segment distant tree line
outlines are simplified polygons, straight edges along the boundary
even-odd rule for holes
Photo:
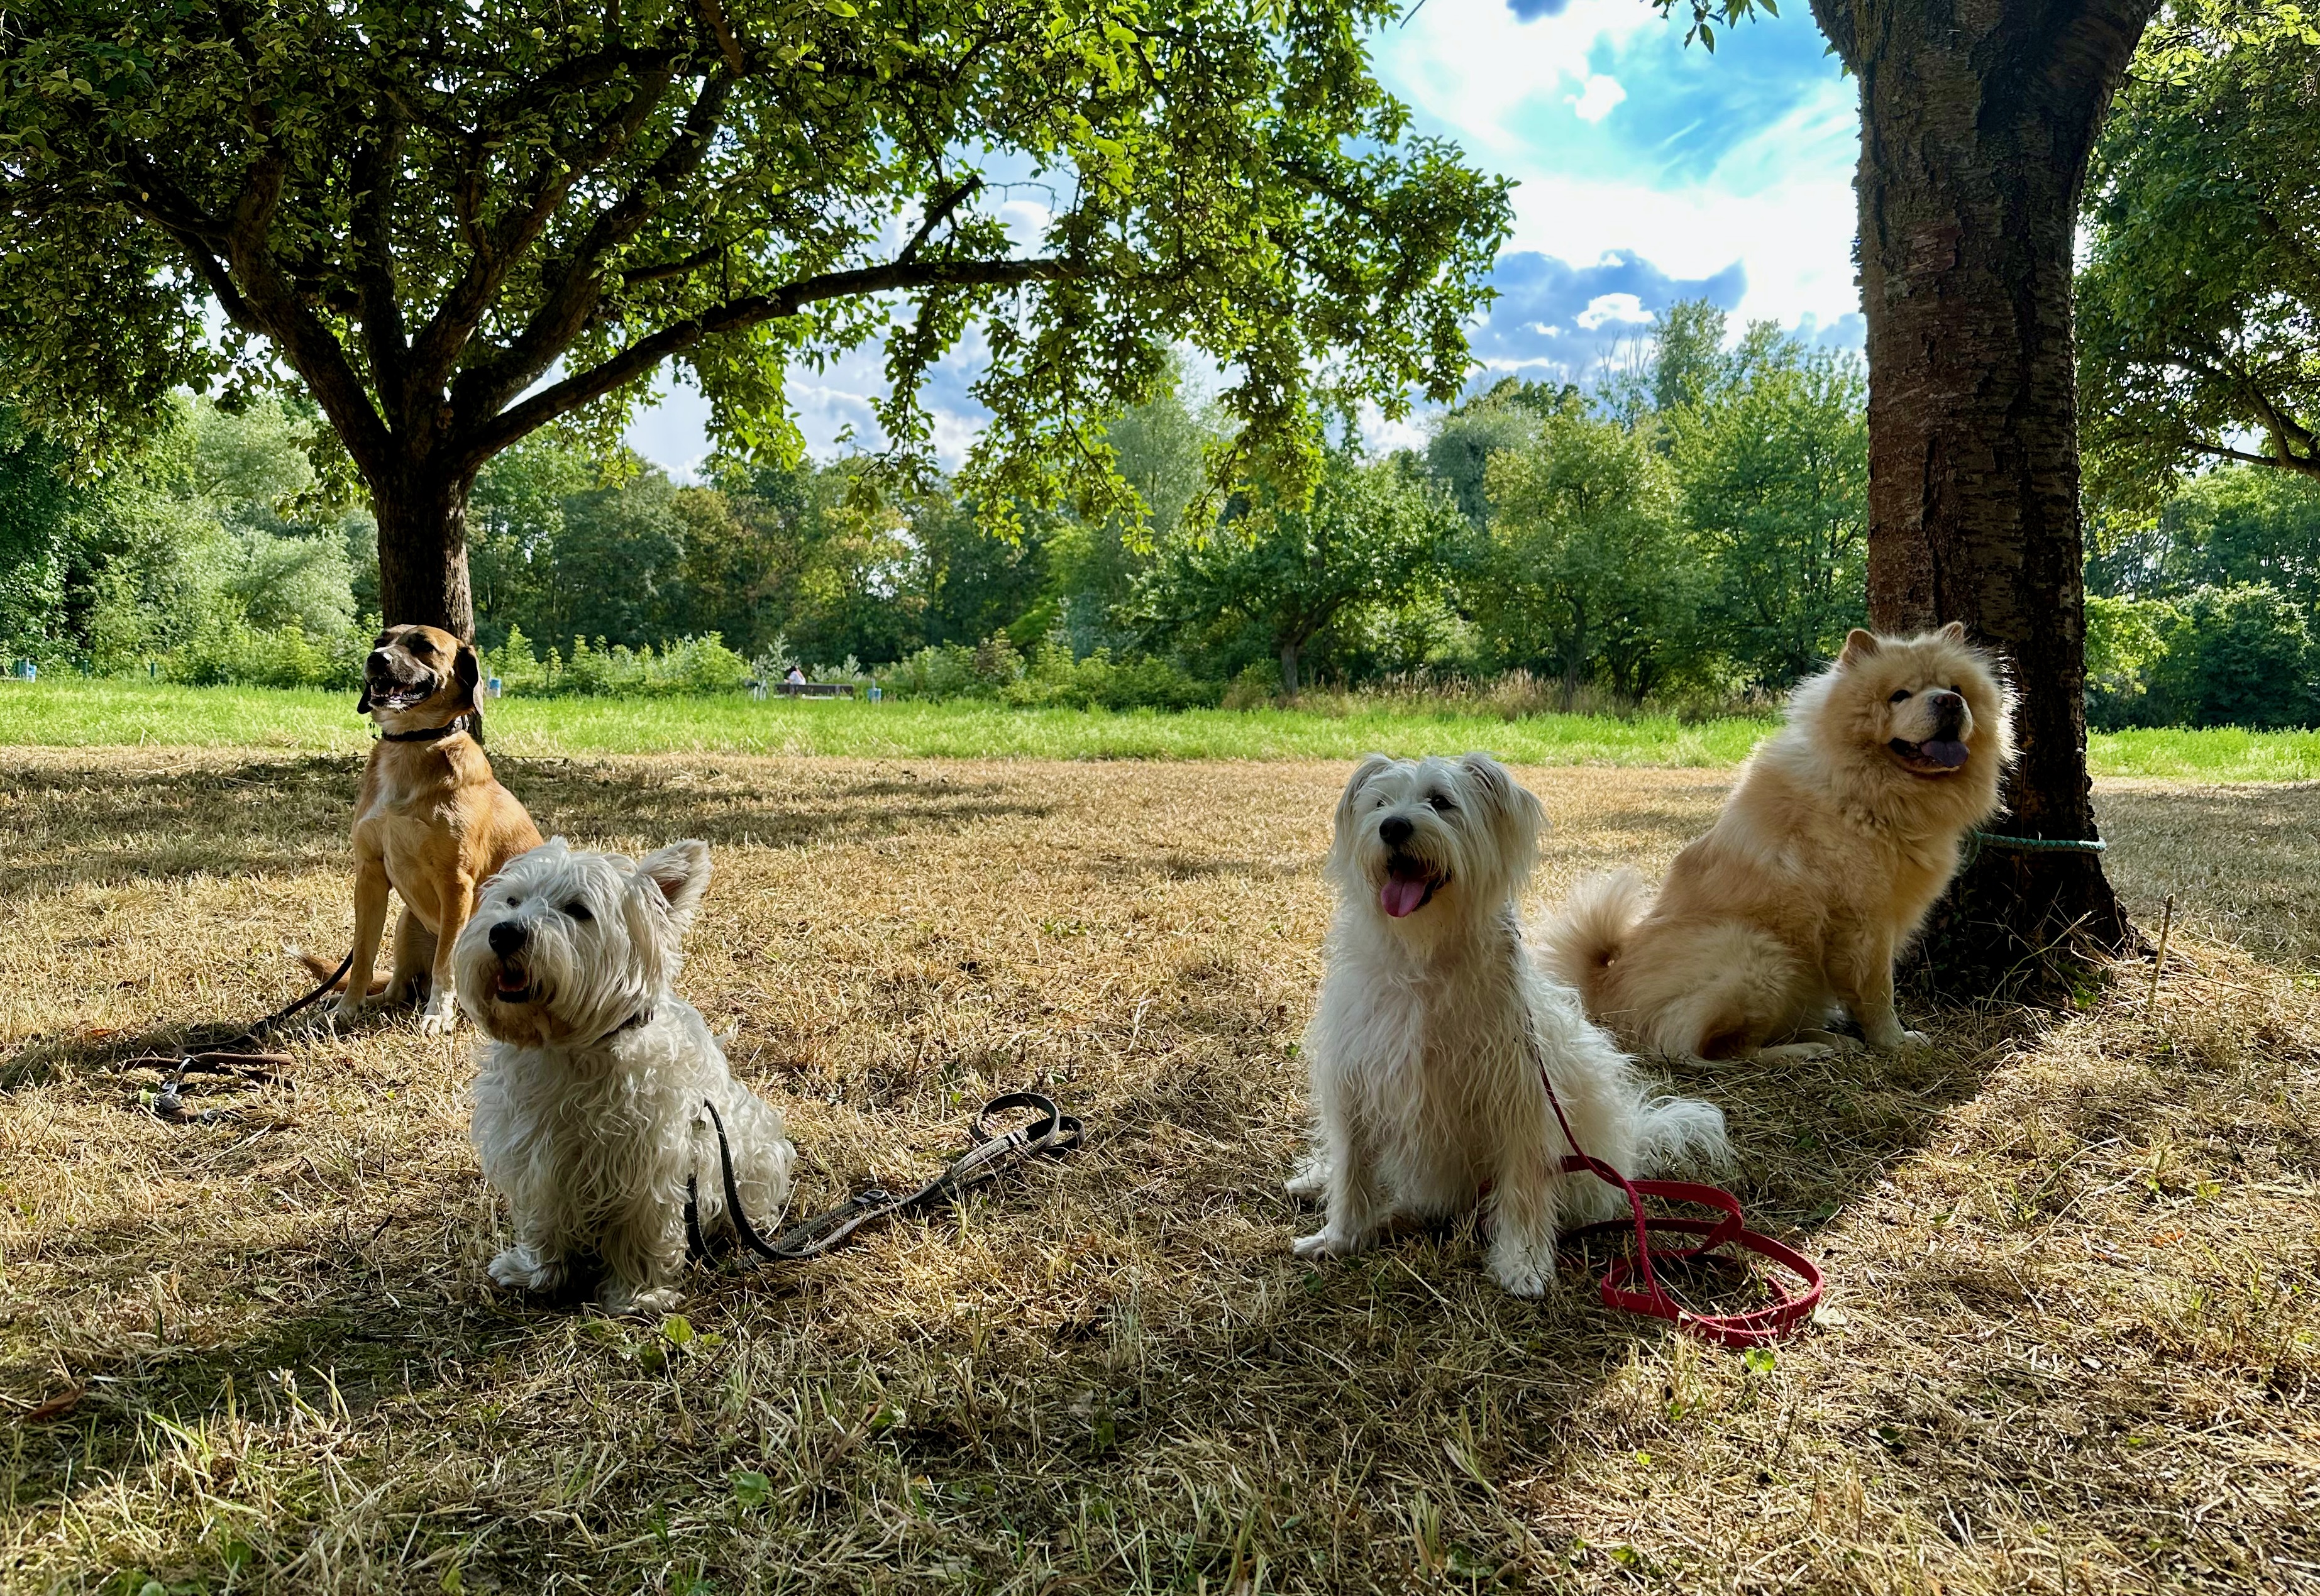
[[[1658,702],[1711,706],[1776,694],[1823,663],[1864,617],[1866,446],[1860,361],[1759,323],[1731,337],[1721,312],[1694,302],[1664,312],[1628,361],[1588,389],[1508,378],[1436,419],[1424,447],[1373,455],[1341,423],[1310,496],[1295,503],[1258,486],[1213,492],[1211,465],[1232,443],[1218,413],[1174,390],[1118,418],[1105,435],[1146,512],[1082,516],[1010,505],[998,517],[939,484],[902,492],[866,458],[776,469],[717,466],[697,485],[550,431],[503,452],[476,483],[470,527],[478,642],[514,692],[727,691],[798,662],[816,676],[877,680],[901,694],[1155,708],[1271,700],[1324,686],[1518,680],[1522,702],[1551,708]],[[187,399],[151,446],[102,478],[77,479],[61,449],[0,418],[0,647],[52,667],[158,675],[186,682],[350,686],[379,604],[375,529],[367,513],[331,503],[306,456],[318,417],[263,397],[231,413]],[[2306,724],[2320,563],[2320,488],[2295,475],[2232,465],[2186,479],[2152,515],[2117,518],[2089,564],[2094,712],[2098,723]]]
[[[505,450],[477,480],[469,524],[478,640],[525,687],[612,681],[611,660],[691,648],[688,681],[724,681],[798,659],[820,674],[885,672],[906,690],[1006,694],[1004,676],[1141,662],[1122,694],[1174,703],[1331,685],[1529,672],[1567,703],[1776,690],[1812,667],[1860,617],[1863,454],[1858,360],[1755,326],[1726,350],[1721,313],[1686,304],[1663,316],[1645,358],[1592,393],[1509,378],[1439,419],[1427,448],[1373,456],[1341,424],[1310,494],[1293,500],[1262,486],[1211,492],[1212,465],[1235,441],[1219,412],[1173,391],[1118,418],[1104,435],[1145,513],[1084,516],[1008,504],[1000,516],[940,485],[902,492],[864,459],[782,468],[720,467],[689,486],[625,452],[606,456],[552,430]],[[14,422],[0,442],[6,475],[0,632],[12,654],[103,672],[147,671],[192,682],[347,683],[378,595],[375,530],[367,514],[329,505],[304,454],[320,418],[263,397],[231,414],[193,399],[131,465],[82,482],[60,451]]]

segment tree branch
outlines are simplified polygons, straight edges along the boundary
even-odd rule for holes
[[[2245,451],[2190,438],[2183,445],[2194,452],[2216,458],[2270,467],[2320,480],[2320,455],[2297,456],[2288,453],[2262,454]]]
[[[625,268],[621,274],[624,286],[636,286],[685,276],[718,262],[726,253],[727,246],[720,245],[702,249],[677,260],[652,266]]]
[[[732,74],[737,77],[748,75],[749,68],[747,50],[718,0],[697,0],[697,11],[714,39]]]
[[[411,424],[407,333],[396,288],[391,236],[391,201],[409,124],[399,111],[393,112],[378,139],[357,151],[351,174],[355,193],[349,232],[363,333],[375,385],[389,414],[404,426]]]
[[[597,268],[604,258],[631,240],[652,213],[656,195],[690,177],[708,156],[735,81],[721,71],[704,81],[678,133],[612,204],[601,212],[549,278],[542,302],[519,335],[498,355],[463,372],[452,387],[454,410],[463,416],[492,414],[541,376],[596,315],[606,286]]]
[[[286,173],[278,156],[268,153],[253,170],[253,180],[238,197],[231,221],[213,216],[186,195],[149,157],[133,150],[125,157],[126,177],[116,180],[118,198],[134,213],[149,219],[184,253],[234,326],[273,340],[332,422],[358,467],[374,479],[387,465],[389,433],[337,340],[304,304],[267,244],[267,231]]]
[[[746,296],[694,316],[641,340],[589,370],[567,377],[467,432],[458,444],[461,458],[479,463],[544,425],[651,373],[664,360],[709,338],[795,315],[807,305],[828,300],[923,288],[1002,287],[1067,278],[1075,268],[1057,258],[1030,260],[908,262],[822,274],[798,280],[768,294]]]
[[[970,177],[930,204],[917,231],[897,256],[897,261],[904,263],[913,260],[934,230],[950,217],[960,204],[982,187],[983,180],[979,174]]]
[[[466,271],[413,342],[412,382],[437,390],[445,385],[458,358],[511,271],[543,232],[574,185],[602,163],[613,158],[639,136],[672,84],[682,58],[673,51],[661,53],[633,94],[569,150],[552,151],[545,161],[545,174],[524,202],[515,206],[475,247]]]

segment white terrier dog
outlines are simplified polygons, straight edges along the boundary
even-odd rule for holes
[[[1336,1256],[1359,1251],[1393,1218],[1440,1219],[1488,1203],[1490,1272],[1509,1292],[1538,1296],[1554,1277],[1557,1230],[1619,1211],[1619,1192],[1590,1173],[1560,1173],[1570,1147],[1556,1122],[1539,1074],[1543,1064],[1583,1151],[1633,1177],[1661,1170],[1687,1155],[1719,1156],[1726,1149],[1722,1112],[1705,1102],[1657,1097],[1642,1085],[1628,1057],[1583,1017],[1575,993],[1547,978],[1523,946],[1515,900],[1534,869],[1544,814],[1539,802],[1487,755],[1400,762],[1373,754],[1354,773],[1339,803],[1327,873],[1340,893],[1315,1015],[1304,1038],[1317,1127],[1316,1146],[1287,1190],[1327,1198],[1324,1227],[1293,1243],[1299,1257]]]
[[[680,940],[706,890],[711,872],[706,845],[683,840],[633,862],[621,856],[575,850],[559,836],[512,860],[485,884],[453,951],[459,1002],[494,1041],[482,1048],[471,1133],[485,1177],[510,1202],[516,1243],[490,1262],[492,1278],[505,1287],[554,1289],[582,1259],[600,1259],[606,1273],[602,1301],[614,1314],[672,1308],[688,1244],[683,1220],[688,1177],[698,1176],[698,1217],[704,1237],[730,1225],[716,1142],[702,1104],[714,1103],[731,1147],[733,1179],[749,1218],[766,1221],[787,1198],[793,1155],[778,1112],[736,1080],[700,1013],[671,991],[681,964]]]

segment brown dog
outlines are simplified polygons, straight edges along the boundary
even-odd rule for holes
[[[1886,1051],[1925,1047],[1927,1038],[1903,1026],[1895,1009],[1893,963],[1959,866],[1962,841],[1998,807],[2002,773],[2012,757],[2009,694],[1991,657],[1969,643],[1957,623],[1910,639],[1853,630],[1836,664],[1794,692],[1785,726],[1754,752],[1714,827],[1679,853],[1656,895],[1630,870],[1581,884],[1547,928],[1543,954],[1549,972],[1581,993],[1587,1012],[1630,1047],[1678,1056],[1805,1060],[1851,1046],[1826,1027],[1835,1010],[1849,1012],[1870,1047]]]
[[[456,1011],[451,952],[481,884],[511,859],[543,840],[524,807],[497,782],[482,746],[483,724],[476,696],[480,664],[473,646],[434,626],[403,625],[381,632],[367,662],[358,708],[382,729],[367,765],[351,831],[357,863],[355,958],[334,1019],[351,1020],[363,1005],[386,917],[390,886],[403,901],[387,993],[390,1002],[425,999],[421,1030],[430,1034],[450,1030]]]

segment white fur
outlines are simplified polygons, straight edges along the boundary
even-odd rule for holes
[[[1328,873],[1340,895],[1315,1016],[1305,1036],[1318,1144],[1288,1190],[1327,1198],[1323,1228],[1293,1245],[1300,1257],[1338,1256],[1361,1250],[1394,1217],[1436,1218],[1473,1210],[1488,1189],[1490,1271],[1510,1292],[1539,1295],[1554,1277],[1558,1231],[1618,1212],[1618,1192],[1590,1173],[1559,1173],[1569,1148],[1537,1074],[1541,1057],[1583,1150],[1633,1176],[1660,1172],[1687,1156],[1720,1156],[1726,1149],[1722,1112],[1708,1103],[1657,1096],[1641,1083],[1629,1058],[1583,1017],[1574,993],[1547,977],[1522,945],[1515,900],[1533,872],[1544,815],[1537,800],[1486,755],[1399,762],[1373,754],[1354,774],[1339,803]],[[1396,857],[1429,873],[1436,884],[1421,908],[1394,918],[1380,901]],[[1398,846],[1381,835],[1391,821],[1410,827]]]
[[[509,1202],[516,1244],[492,1259],[491,1276],[505,1287],[557,1287],[583,1258],[602,1259],[604,1304],[612,1312],[662,1311],[675,1305],[687,1248],[682,1217],[688,1176],[698,1176],[699,1218],[704,1237],[730,1229],[715,1140],[703,1103],[713,1102],[730,1138],[737,1188],[750,1218],[763,1225],[775,1216],[787,1197],[793,1155],[778,1112],[736,1080],[701,1014],[671,991],[681,964],[680,939],[709,884],[707,846],[684,840],[633,862],[620,856],[575,850],[557,837],[513,860],[485,884],[453,951],[459,1002],[494,1040],[481,1048],[471,1133],[485,1176]],[[521,928],[524,943],[502,956],[490,940],[496,926]],[[503,973],[526,985],[512,1000],[500,989]]]

